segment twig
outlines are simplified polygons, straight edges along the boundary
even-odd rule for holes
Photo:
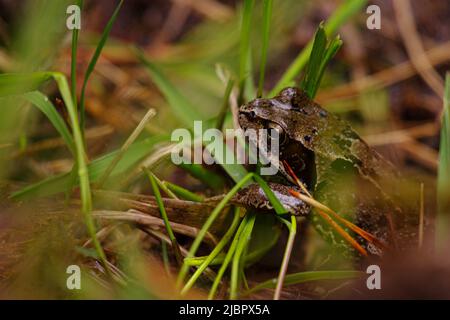
[[[436,172],[438,167],[438,152],[434,149],[422,143],[413,140],[409,142],[398,145],[418,162],[430,169]]]
[[[195,10],[199,13],[213,20],[221,21],[225,21],[232,17],[234,13],[232,9],[226,5],[214,0],[172,0],[173,2],[185,5],[190,7]]]
[[[405,129],[391,131],[365,136],[364,139],[368,144],[372,146],[376,146],[398,144],[412,141],[413,138],[419,138],[431,136],[435,135],[437,133],[438,127],[435,122],[434,122],[424,124]]]
[[[131,222],[148,227],[153,227],[164,228],[164,222],[162,219],[145,214],[136,210],[132,209],[127,212],[106,210],[101,210],[93,211],[93,215],[98,218],[121,221],[127,222]],[[197,236],[199,229],[178,223],[171,222],[171,226],[173,230],[177,233],[190,237],[194,238]],[[209,233],[206,234],[204,242],[213,246],[217,245],[217,239]]]
[[[409,0],[398,0],[393,1],[393,5],[400,33],[402,37],[412,63],[428,86],[440,97],[442,97],[444,92],[444,86],[443,81],[439,75],[434,69],[430,62],[427,58],[420,58],[424,53],[424,49],[418,33],[415,26],[414,14]]]
[[[424,183],[421,183],[420,186],[420,211],[419,230],[419,237],[418,246],[420,250],[423,246],[424,228]]]
[[[383,88],[407,79],[415,75],[418,72],[410,61],[406,61],[363,78],[323,91],[317,95],[317,100],[321,103],[327,102],[339,99],[350,98],[365,90]],[[450,41],[440,45],[439,45],[421,54],[416,58],[421,60],[426,59],[433,65],[437,65],[449,60],[450,58]]]
[[[146,123],[155,116],[156,112],[154,109],[150,109],[144,116],[141,121],[124,144],[116,156],[104,172],[99,181],[96,188],[101,188],[104,184],[114,169],[128,149],[141,133],[145,127]]]
[[[291,218],[291,222],[288,226],[289,230],[289,235],[284,255],[279,275],[277,280],[277,284],[276,289],[274,295],[274,300],[279,300],[281,295],[282,290],[284,281],[286,276],[288,266],[291,255],[296,234],[297,230],[297,226],[296,217],[292,215]]]

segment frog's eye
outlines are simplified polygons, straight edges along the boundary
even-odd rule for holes
[[[268,125],[269,131],[269,136],[271,136],[271,131],[270,129],[276,130],[278,133],[278,134],[280,141],[280,145],[283,145],[287,140],[287,136],[285,131],[279,124],[272,122],[271,121]]]

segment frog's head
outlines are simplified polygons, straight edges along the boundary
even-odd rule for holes
[[[283,144],[287,142],[292,133],[290,129],[292,117],[289,115],[294,111],[299,111],[299,106],[306,105],[310,105],[311,101],[307,96],[305,92],[297,88],[290,87],[281,91],[279,95],[270,99],[265,99],[259,98],[242,105],[239,110],[239,121],[241,128],[245,130],[252,129],[274,129],[278,131],[280,138],[280,143]]]
[[[270,128],[278,131],[281,160],[287,161],[297,172],[307,170],[311,172],[311,177],[314,173],[314,170],[309,168],[313,162],[313,152],[305,147],[306,142],[299,138],[304,129],[309,130],[309,126],[315,132],[313,128],[314,122],[309,119],[314,111],[315,105],[308,97],[305,92],[297,88],[286,88],[280,92],[279,96],[269,99],[256,99],[241,106],[239,110],[239,122],[241,127],[244,131],[251,129],[255,130],[264,129],[269,130],[267,135],[270,135]],[[280,168],[283,174],[286,176],[285,172]],[[259,145],[258,140],[255,144]],[[307,180],[312,181],[312,179]]]

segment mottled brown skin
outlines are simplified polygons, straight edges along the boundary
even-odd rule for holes
[[[353,221],[365,230],[373,234],[393,247],[405,248],[415,244],[417,240],[416,232],[418,221],[417,210],[403,200],[398,183],[401,179],[394,167],[363,141],[347,122],[328,112],[310,99],[302,90],[295,88],[286,88],[277,96],[271,99],[257,99],[241,106],[239,116],[240,125],[244,129],[278,128],[285,136],[281,145],[280,158],[286,161],[315,194],[317,199],[342,214],[348,219]],[[347,247],[346,243],[338,236],[314,214],[313,221],[317,230],[326,238],[338,246]],[[372,246],[359,239],[370,252],[379,254],[379,249]],[[280,168],[282,173],[289,179],[285,172]],[[346,183],[339,185],[344,179]]]
[[[261,187],[257,184],[253,184],[243,189],[232,199],[232,203],[238,205],[256,209],[259,211],[272,211],[273,208],[265,193]],[[276,183],[269,183],[270,188],[283,205],[286,210],[291,214],[296,215],[307,215],[310,211],[310,207],[306,203],[290,194],[289,190],[294,190],[297,192],[303,192],[297,187],[289,186]]]

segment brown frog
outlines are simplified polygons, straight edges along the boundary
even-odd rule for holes
[[[272,99],[256,99],[242,106],[239,111],[239,121],[242,129],[276,129],[280,136],[280,160],[286,162],[300,178],[317,200],[336,211],[344,218],[393,248],[397,247],[402,249],[417,243],[418,217],[416,208],[402,198],[402,179],[395,168],[362,140],[347,122],[328,112],[312,101],[301,89],[288,88]],[[317,231],[334,245],[347,251],[355,252],[353,248],[340,236],[318,214],[311,214],[310,206],[293,195],[291,191],[304,192],[296,185],[284,166],[280,166],[280,175],[271,179],[269,186],[285,208],[289,214],[309,216]],[[170,221],[184,223],[188,221],[191,226],[201,227],[208,216],[202,213],[210,212],[224,196],[217,196],[200,203],[173,199],[163,199]],[[229,203],[263,212],[273,212],[272,207],[264,192],[256,183],[239,191]],[[133,200],[125,195],[118,197],[126,206],[159,216],[159,210],[152,196]],[[358,241],[369,253],[381,254],[381,247],[356,235]],[[226,223],[226,213],[213,226],[213,232],[222,233]]]
[[[242,106],[239,111],[239,121],[242,129],[276,129],[280,136],[280,160],[285,160],[313,193],[316,199],[333,209],[346,218],[384,242],[390,247],[403,249],[417,244],[418,219],[417,208],[404,198],[402,192],[402,179],[393,165],[385,159],[363,141],[347,122],[328,112],[310,99],[304,91],[296,88],[286,88],[277,96],[271,99],[256,99]],[[318,215],[312,215],[312,222],[321,235],[337,246],[349,247]],[[380,253],[380,248],[368,243],[357,237],[370,253]],[[286,178],[286,184],[292,184],[292,180],[284,168],[280,166],[280,171]]]

